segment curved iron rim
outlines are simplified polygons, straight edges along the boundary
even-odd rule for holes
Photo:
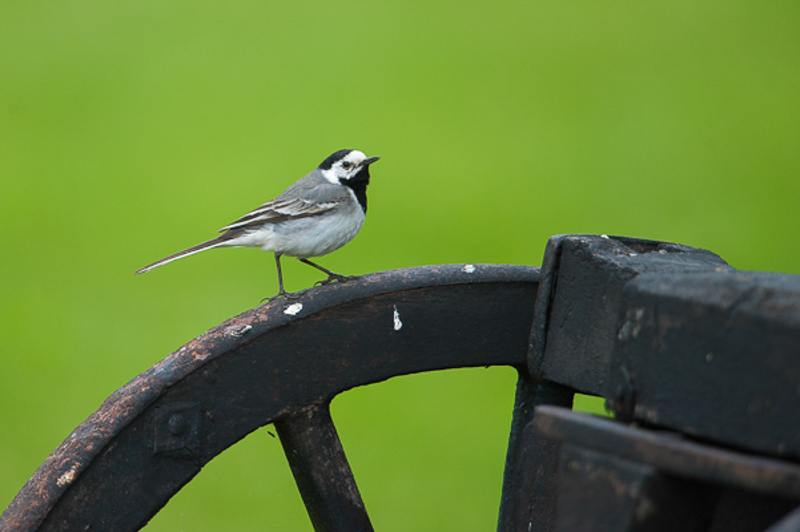
[[[172,387],[210,362],[266,333],[346,303],[397,292],[425,288],[488,283],[538,283],[540,272],[538,267],[510,265],[479,264],[452,264],[406,268],[364,275],[346,283],[324,286],[305,290],[295,298],[278,300],[258,306],[224,322],[192,340],[127,383],[110,396],[58,446],[32,476],[0,517],[0,528],[7,530],[35,530],[41,525],[66,491],[117,436]],[[356,386],[371,384],[380,380],[360,383]],[[518,361],[520,366],[525,364],[524,355]]]

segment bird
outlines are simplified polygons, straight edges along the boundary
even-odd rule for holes
[[[220,229],[217,237],[175,253],[137,270],[135,274],[141,274],[176,260],[208,249],[224,247],[251,247],[273,252],[278,274],[279,292],[267,300],[296,295],[285,291],[280,259],[284,255],[294,257],[329,276],[316,284],[347,281],[350,277],[335,273],[309,260],[309,258],[323,256],[337,250],[352,240],[362,228],[367,210],[367,189],[370,179],[370,165],[381,158],[376,156],[368,157],[360,150],[342,149],[333,153],[322,161],[317,168],[292,184],[276,197]]]

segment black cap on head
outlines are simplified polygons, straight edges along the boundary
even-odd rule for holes
[[[323,170],[327,170],[331,169],[333,164],[343,158],[353,150],[351,149],[343,149],[335,152],[329,156],[321,163],[320,162],[319,168]]]

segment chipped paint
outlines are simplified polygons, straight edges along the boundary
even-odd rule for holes
[[[395,304],[393,309],[393,326],[395,331],[399,331],[402,328],[403,324],[400,318],[400,314]]]
[[[293,304],[288,306],[283,312],[288,315],[294,316],[298,314],[303,308],[303,304],[301,303],[295,303]]]
[[[645,319],[645,308],[635,308],[626,310],[625,320],[617,334],[617,338],[621,341],[627,341],[632,338],[637,338],[642,329]]]
[[[224,334],[235,337],[240,337],[246,334],[254,328],[250,325],[244,325],[246,326],[235,327],[237,326],[227,328]]]
[[[76,478],[77,464],[74,464],[71,469],[62,474],[57,480],[56,483],[58,487],[63,487],[73,482],[74,479]]]

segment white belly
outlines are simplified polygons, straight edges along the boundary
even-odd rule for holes
[[[272,242],[262,247],[263,251],[276,251],[293,257],[304,258],[322,256],[337,250],[352,240],[361,229],[365,220],[364,215],[360,208],[354,215],[347,216],[338,213],[325,217],[323,222],[312,217],[285,222],[274,227]]]
[[[337,211],[318,217],[300,218],[274,224],[267,224],[261,228],[250,231],[240,237],[228,242],[227,246],[261,247],[263,251],[271,251],[299,258],[306,258],[322,256],[341,248],[355,237],[362,227],[365,220],[364,212],[356,205],[354,209],[345,212]]]

